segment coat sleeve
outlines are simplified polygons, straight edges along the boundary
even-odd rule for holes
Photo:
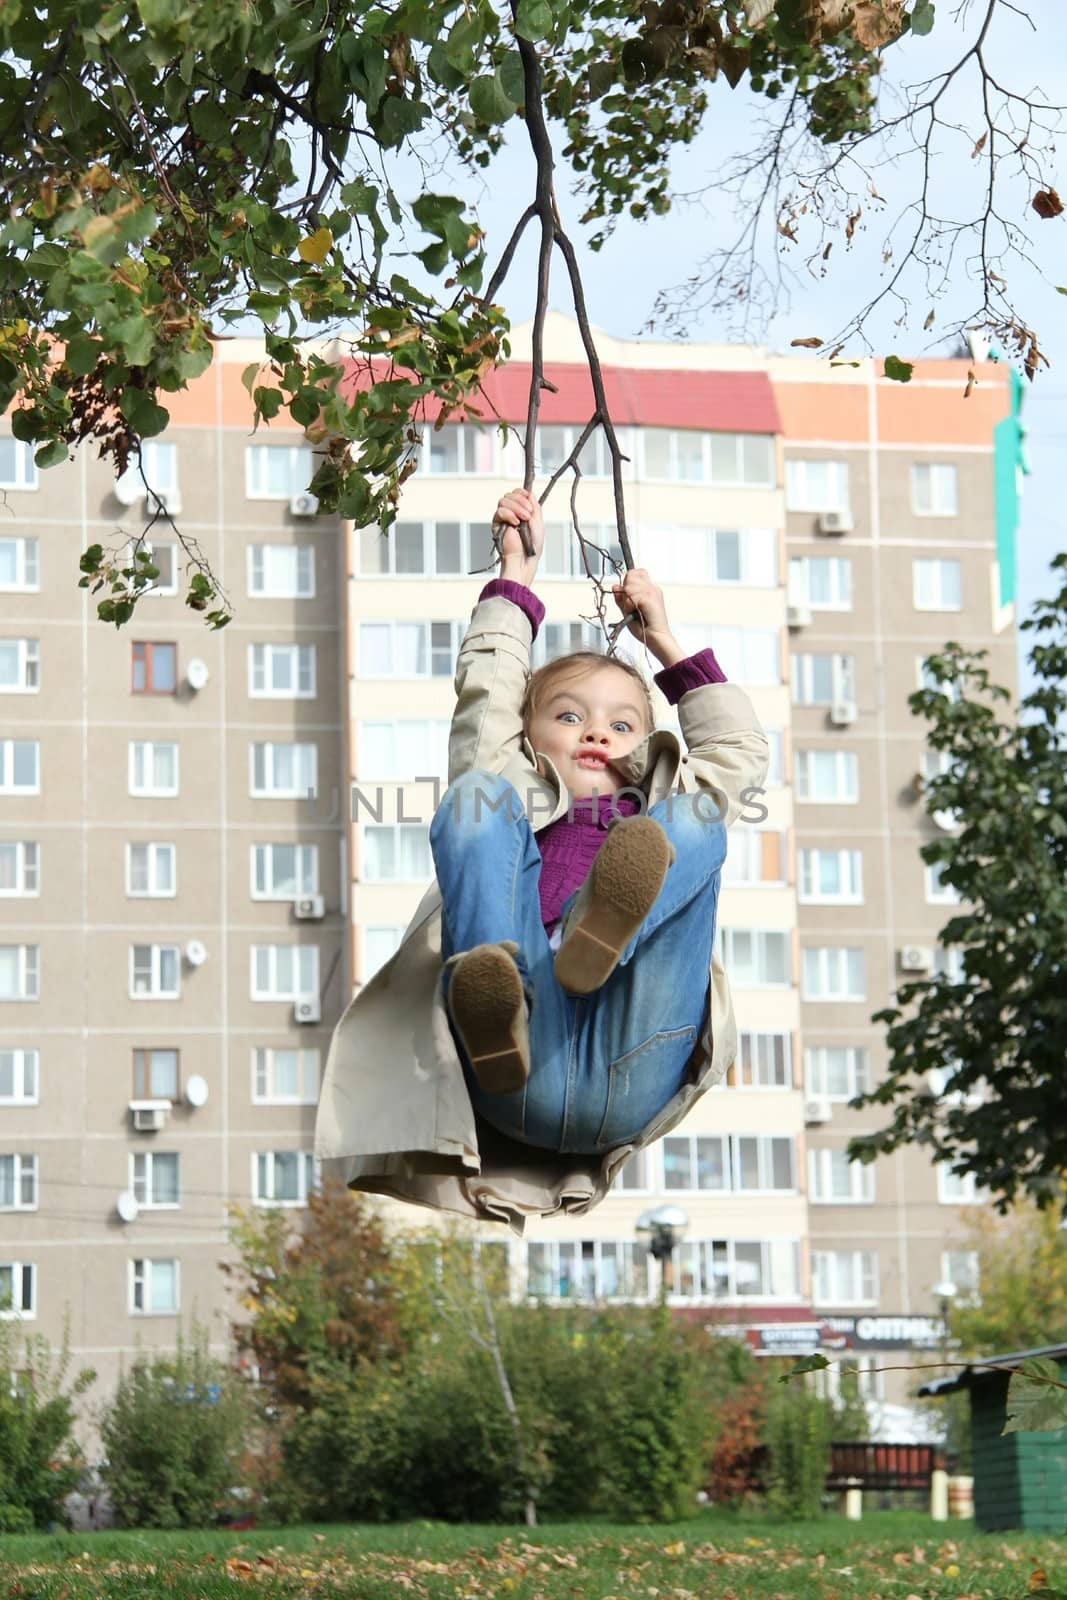
[[[500,771],[519,754],[523,739],[521,708],[530,673],[530,651],[533,635],[532,623],[521,607],[500,596],[478,602],[459,652],[455,682],[457,700],[451,724],[449,742],[449,783],[470,770]]]
[[[768,742],[748,695],[734,683],[714,683],[695,688],[684,694],[678,705],[679,719],[688,754],[682,758],[682,788],[707,790],[718,795],[725,823],[731,824],[745,807],[757,805],[763,794],[768,765]]]

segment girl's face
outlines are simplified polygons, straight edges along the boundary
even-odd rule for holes
[[[610,663],[562,677],[551,684],[545,697],[531,717],[527,736],[536,751],[551,759],[571,795],[576,798],[617,792],[625,786],[625,781],[612,764],[631,752],[651,730],[641,690],[628,673]]]

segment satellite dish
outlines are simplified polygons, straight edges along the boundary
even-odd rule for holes
[[[208,666],[203,660],[196,658],[189,661],[186,671],[186,678],[191,688],[195,691],[201,690],[207,684],[210,675]]]
[[[190,966],[199,967],[206,961],[208,952],[206,947],[200,940],[190,940],[185,947],[185,957]]]
[[[127,506],[131,505],[144,495],[144,486],[138,469],[136,465],[129,468],[120,476],[116,479],[113,491],[120,504]]]
[[[209,1090],[207,1082],[203,1076],[193,1075],[188,1080],[185,1087],[185,1099],[190,1106],[196,1108],[202,1107],[208,1100]]]
[[[941,809],[931,813],[932,820],[941,831],[952,833],[959,831],[960,825],[957,813],[951,809]]]
[[[118,1194],[116,1202],[116,1211],[121,1220],[126,1223],[132,1222],[137,1218],[139,1211],[139,1205],[133,1193],[126,1189]]]

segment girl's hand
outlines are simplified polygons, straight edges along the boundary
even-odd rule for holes
[[[613,593],[617,606],[626,620],[629,631],[649,649],[662,665],[671,665],[685,657],[685,653],[671,633],[662,591],[653,581],[646,569],[631,569],[626,572],[621,582],[613,585]]]
[[[517,488],[502,496],[497,506],[493,520],[494,529],[503,528],[499,544],[501,558],[500,577],[529,586],[536,572],[544,544],[544,524],[540,505],[535,496],[525,489]],[[527,556],[519,530],[520,524],[525,524],[534,551]]]

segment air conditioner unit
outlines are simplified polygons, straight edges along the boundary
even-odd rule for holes
[[[325,914],[325,903],[323,895],[315,895],[299,899],[294,902],[294,914],[297,920],[321,920]]]
[[[312,517],[317,514],[319,505],[318,498],[314,495],[307,491],[291,496],[289,503],[289,511],[292,516],[301,518]]]
[[[129,1104],[134,1130],[141,1132],[156,1132],[163,1128],[172,1103],[168,1100],[131,1100]]]
[[[846,510],[825,510],[818,515],[817,528],[820,534],[830,536],[838,536],[853,530],[854,525],[851,512]]]
[[[181,512],[181,502],[177,490],[150,491],[146,497],[146,511],[149,516],[155,516],[159,514],[176,515]]]
[[[832,1109],[829,1100],[822,1098],[814,1098],[805,1100],[804,1109],[804,1120],[807,1125],[818,1125],[830,1122],[832,1118]]]
[[[294,1019],[297,1024],[318,1024],[321,1020],[321,1004],[318,997],[299,999],[294,1005]]]
[[[902,947],[899,951],[899,962],[902,971],[914,973],[932,973],[934,966],[935,957],[933,948],[909,945]]]
[[[804,628],[810,625],[812,621],[811,609],[807,606],[802,604],[789,604],[786,612],[787,628],[796,629]]]
[[[829,710],[830,721],[836,726],[849,726],[857,720],[858,710],[855,702],[850,700],[840,700],[832,703]]]

